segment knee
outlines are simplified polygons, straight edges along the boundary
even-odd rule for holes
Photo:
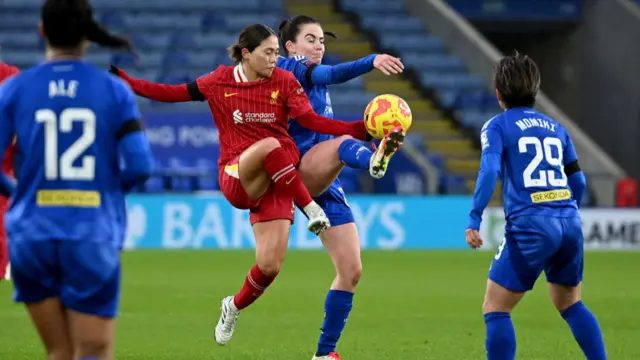
[[[77,343],[76,348],[76,357],[83,358],[104,358],[108,353],[110,348],[110,344],[108,341],[98,340],[90,340],[86,339],[81,341]]]
[[[268,137],[261,140],[262,147],[266,150],[270,151],[279,147],[281,147],[279,140],[273,137]]]
[[[361,279],[363,268],[362,270],[362,265],[359,261],[346,267],[339,271],[338,276],[347,286],[351,287],[355,287]]]
[[[257,264],[261,272],[265,275],[270,277],[274,277],[280,272],[281,266],[284,260],[284,257],[276,256],[275,254],[271,256],[266,256],[258,259]]]
[[[341,135],[343,136],[339,136],[338,139],[340,143],[345,142],[343,141],[354,139],[352,136],[348,135]]]

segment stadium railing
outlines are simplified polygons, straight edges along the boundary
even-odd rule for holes
[[[443,38],[452,51],[465,60],[471,70],[484,76],[489,85],[495,64],[503,55],[465,19],[457,13],[448,5],[440,0],[404,0],[405,5],[409,11],[419,17],[427,24],[432,33]],[[571,133],[577,151],[581,158],[581,165],[587,174],[597,174],[591,182],[592,186],[601,205],[610,206],[614,205],[616,182],[621,178],[626,176],[626,172],[585,133],[557,106],[541,91],[538,96],[537,108],[562,124]]]

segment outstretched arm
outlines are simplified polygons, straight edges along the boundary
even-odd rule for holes
[[[294,119],[306,129],[319,133],[337,136],[345,135],[349,135],[357,139],[366,141],[371,140],[371,137],[366,130],[364,125],[364,121],[359,121],[349,122],[336,120],[319,115],[311,109],[308,112],[298,116]]]
[[[310,65],[307,71],[310,75],[310,82],[313,84],[326,84],[326,85],[343,83],[367,73],[374,69],[374,61],[377,55],[375,54],[353,61],[334,65]]]
[[[360,59],[335,65],[327,65],[311,64],[305,59],[297,61],[293,71],[300,82],[309,85],[327,85],[343,83],[363,75],[376,68],[387,75],[401,73],[404,67],[400,59],[384,54],[381,55],[373,54]]]
[[[191,82],[186,84],[174,85],[161,84],[134,78],[130,76],[122,70],[112,65],[110,69],[110,72],[120,77],[130,85],[135,94],[155,101],[173,103],[179,102],[200,101],[207,100],[200,90],[196,81]]]

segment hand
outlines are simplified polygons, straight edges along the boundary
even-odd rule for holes
[[[109,72],[119,77],[120,77],[120,69],[117,67],[113,65],[110,65],[110,67]]]
[[[473,229],[466,229],[465,234],[467,243],[471,248],[476,249],[482,246],[483,245],[483,241],[478,231]]]
[[[380,71],[386,75],[398,74],[403,72],[404,66],[399,58],[394,57],[390,55],[385,54],[381,54],[376,56],[374,60],[373,66]]]

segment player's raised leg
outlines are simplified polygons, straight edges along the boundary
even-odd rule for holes
[[[392,130],[381,142],[377,149],[373,152],[363,143],[348,136],[343,136],[322,142],[314,146],[304,155],[299,168],[305,185],[313,197],[317,196],[324,192],[338,176],[344,165],[357,169],[369,169],[371,176],[378,179],[383,177],[391,158],[403,144],[405,134],[401,127]]]
[[[356,140],[349,136],[343,136],[328,140],[315,145],[303,155],[298,170],[307,189],[312,196],[318,196],[324,192],[335,180],[345,165],[355,168],[362,169],[368,169],[373,152],[361,142]]]
[[[552,301],[562,317],[568,324],[577,342],[588,360],[602,360],[607,359],[606,351],[601,329],[597,319],[581,300],[581,285],[583,274],[583,237],[580,217],[573,217],[560,220],[565,223],[566,235],[558,251],[549,261],[545,270],[549,286]]]
[[[237,175],[242,188],[248,198],[252,208],[251,221],[253,226],[256,244],[256,264],[250,270],[240,291],[234,296],[223,299],[220,318],[214,332],[217,344],[224,345],[230,340],[234,332],[239,312],[250,305],[262,295],[278,274],[286,252],[291,222],[293,218],[294,202],[303,209],[309,218],[309,229],[317,233],[327,229],[329,222],[323,210],[313,201],[288,155],[275,138],[266,138],[254,144],[242,153],[237,164]],[[233,205],[236,201],[227,181],[221,184],[222,191]]]
[[[352,308],[353,298],[356,286],[362,274],[362,264],[360,256],[360,244],[357,229],[353,221],[347,223],[333,226],[320,235],[324,245],[335,266],[336,276],[326,296],[324,309],[325,315],[317,348],[314,360],[328,359],[340,359],[335,352],[337,343],[341,336]]]
[[[405,137],[405,132],[401,126],[398,126],[389,131],[389,133],[383,138],[371,159],[369,170],[371,176],[377,179],[382,178],[385,174],[389,163],[392,157],[400,148],[403,144]]]
[[[274,138],[267,138],[255,143],[241,154],[238,165],[238,175],[243,188],[252,200],[256,200],[263,196],[271,185],[280,193],[291,193],[294,202],[305,212],[309,219],[309,230],[317,234],[327,228],[329,224],[323,211],[313,200],[288,154],[281,146],[278,140]]]

